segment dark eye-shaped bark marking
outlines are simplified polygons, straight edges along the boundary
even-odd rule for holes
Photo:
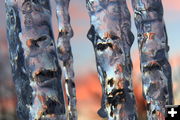
[[[111,103],[111,105],[116,107],[117,105],[123,102],[125,102],[125,94],[123,89],[117,89],[113,90],[110,94],[112,95],[112,97],[108,97],[107,100],[110,105]]]
[[[42,35],[42,36],[35,40],[31,39],[27,40],[26,43],[26,44],[28,47],[33,49],[34,48],[45,48],[49,46],[53,46],[53,40],[52,42],[50,37],[46,35]]]
[[[108,79],[108,84],[112,87],[114,83],[114,81],[112,77],[109,81]]]
[[[157,62],[155,61],[153,61],[148,64],[143,66],[143,72],[156,70],[160,70],[161,69],[161,65]]]
[[[51,86],[51,83],[55,80],[53,79],[57,76],[57,72],[56,71],[46,70],[43,70],[39,71],[35,73],[36,75],[35,74],[35,79],[38,85],[42,87]]]
[[[109,47],[112,49],[113,47],[112,43],[98,43],[97,46],[97,50],[103,51]]]

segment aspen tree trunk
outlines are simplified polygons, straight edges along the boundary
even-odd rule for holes
[[[68,10],[70,0],[55,0],[56,2],[56,13],[58,21],[58,27],[59,33],[57,43],[57,53],[58,57],[62,63],[62,65],[65,75],[65,82],[66,94],[68,98],[68,106],[67,110],[68,114],[68,119],[71,120],[77,120],[76,100],[76,92],[74,78],[73,62],[73,58],[71,50],[70,40],[73,35],[73,31],[71,26],[70,23],[70,18]]]
[[[138,34],[138,40],[141,62],[141,66],[143,85],[143,91],[147,104],[147,114],[148,120],[164,120],[165,118],[165,107],[166,103],[168,105],[173,104],[172,82],[171,77],[171,69],[170,65],[168,61],[168,50],[169,52],[168,40],[165,26],[163,18],[163,8],[161,0],[132,0],[135,16],[135,23],[137,28]]]
[[[49,0],[5,0],[6,8],[7,30],[7,35],[9,43],[10,62],[11,62],[13,77],[15,84],[18,98],[17,111],[18,118],[21,120],[66,120],[66,115],[63,92],[61,84],[61,69],[58,64],[58,61],[56,53],[56,47],[55,45],[51,27],[51,13]]]
[[[133,92],[131,75],[132,65],[130,54],[130,49],[132,44],[134,40],[134,37],[130,29],[131,28],[130,15],[126,4],[126,0],[87,0],[87,8],[89,12],[91,27],[89,31],[87,36],[91,41],[94,47],[95,55],[96,55],[97,69],[99,74],[99,78],[101,82],[103,91],[102,104],[102,108],[98,112],[101,117],[108,118],[108,120],[137,120],[135,104],[135,100]]]

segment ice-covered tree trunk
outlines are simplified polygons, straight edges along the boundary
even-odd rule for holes
[[[68,119],[71,120],[77,120],[76,100],[76,92],[74,78],[73,62],[73,58],[71,50],[70,40],[73,35],[73,31],[70,24],[70,18],[68,10],[70,0],[55,0],[56,2],[56,13],[58,21],[58,27],[59,33],[57,43],[57,53],[58,57],[62,63],[63,68],[65,75],[65,82],[66,94],[68,98],[68,110],[67,108],[68,115]]]
[[[101,82],[103,91],[102,104],[102,108],[98,112],[101,117],[109,118],[107,120],[133,120],[137,119],[136,113],[135,102],[132,85],[131,73],[132,65],[130,55],[130,49],[132,44],[134,40],[134,37],[130,29],[131,28],[130,15],[126,4],[126,0],[87,0],[87,9],[89,10],[89,14],[91,23],[91,27],[87,35],[93,44],[95,52],[97,65],[97,69],[99,74],[99,78]]]
[[[51,25],[51,13],[49,0],[5,0],[6,5],[7,33],[9,44],[10,59],[12,68],[13,78],[16,88],[18,100],[17,110],[17,114],[20,120],[62,120],[66,119],[65,115],[66,115],[64,100],[63,92],[61,84],[61,69],[58,64],[58,61],[56,53],[56,49],[52,32]]]
[[[168,52],[169,50],[166,30],[163,18],[163,7],[161,1],[162,0],[132,0],[135,16],[135,22],[138,32],[138,40],[141,62],[141,66],[143,85],[143,91],[147,104],[147,114],[148,120],[164,120],[165,118],[165,105],[168,104],[173,104],[172,82],[171,77],[171,68],[169,63],[168,62]]]

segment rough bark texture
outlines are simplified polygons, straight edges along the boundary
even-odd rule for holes
[[[141,66],[143,85],[143,91],[147,104],[147,114],[148,120],[164,120],[165,118],[165,105],[168,104],[173,104],[172,82],[171,77],[171,68],[169,63],[168,62],[168,52],[169,50],[166,30],[163,18],[163,7],[161,1],[162,0],[132,0],[135,16],[135,22],[138,32],[138,40],[141,62]]]
[[[73,35],[73,31],[70,24],[70,19],[68,9],[70,0],[56,0],[56,13],[58,21],[58,26],[59,34],[57,42],[57,51],[58,57],[60,61],[62,64],[65,75],[65,82],[66,94],[68,98],[68,106],[67,110],[68,114],[68,119],[71,120],[77,120],[76,100],[76,92],[74,80],[73,60],[73,58],[71,50],[70,39]]]
[[[133,120],[137,119],[135,106],[135,102],[132,85],[131,74],[132,65],[130,55],[130,48],[134,40],[134,37],[130,30],[131,26],[129,10],[127,9],[126,0],[87,0],[87,9],[89,10],[89,14],[91,22],[91,27],[87,35],[93,44],[95,52],[97,65],[97,69],[99,74],[99,78],[101,82],[103,91],[102,104],[102,108],[98,112],[101,117],[108,118],[108,120]]]
[[[17,113],[20,120],[65,120],[65,108],[63,92],[61,85],[61,70],[58,64],[58,58],[57,60],[56,50],[51,27],[51,16],[50,5],[49,0],[6,0],[7,30],[7,35],[9,43],[10,59],[12,68],[13,78],[16,88],[18,100]]]

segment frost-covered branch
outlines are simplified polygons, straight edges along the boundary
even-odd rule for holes
[[[95,52],[97,65],[97,69],[99,74],[99,78],[101,82],[103,91],[102,104],[102,108],[98,112],[101,117],[108,118],[108,120],[133,120],[137,119],[135,106],[135,102],[132,85],[131,73],[132,65],[130,55],[130,49],[134,39],[133,35],[130,30],[131,26],[129,10],[127,9],[126,0],[87,0],[87,9],[89,10],[89,14],[91,23],[91,27],[88,33],[88,37],[93,44]]]

